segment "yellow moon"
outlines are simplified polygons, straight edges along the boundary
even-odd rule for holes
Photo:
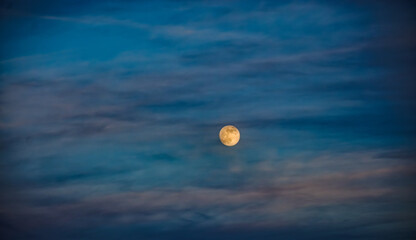
[[[233,146],[237,144],[239,142],[240,138],[240,134],[239,130],[235,127],[231,125],[226,125],[228,126],[224,126],[220,131],[219,136],[220,140],[224,145],[229,146]]]

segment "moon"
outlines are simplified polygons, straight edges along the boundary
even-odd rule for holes
[[[239,130],[235,127],[231,125],[226,125],[228,126],[225,126],[220,130],[219,135],[220,140],[224,145],[229,146],[233,146],[237,144],[239,142],[240,138],[240,134]]]

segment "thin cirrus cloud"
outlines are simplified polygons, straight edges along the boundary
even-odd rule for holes
[[[411,40],[414,23],[405,3],[333,3],[326,1],[307,3],[265,1],[209,2],[142,2],[92,1],[69,5],[42,1],[35,5],[18,2],[1,4],[3,42],[0,63],[0,139],[2,155],[1,176],[4,181],[0,203],[0,231],[11,238],[31,238],[172,239],[349,239],[357,237],[372,239],[410,238],[413,218],[409,213],[413,203],[414,153],[412,146],[415,134],[414,121],[413,67],[415,60],[409,52],[414,45]],[[241,130],[241,141],[234,148],[224,148],[218,141],[218,130],[225,124],[233,124]]]
[[[367,209],[367,215],[356,213],[362,223],[369,222],[376,226],[382,221],[375,216],[380,213],[378,207],[395,200],[395,195],[405,194],[405,189],[393,189],[385,186],[357,185],[358,181],[369,182],[378,179],[400,175],[411,175],[414,170],[406,167],[396,167],[334,174],[321,174],[317,176],[304,176],[294,182],[286,183],[276,183],[271,187],[260,187],[256,186],[232,189],[198,188],[194,187],[182,189],[157,189],[134,192],[123,192],[115,194],[103,194],[103,189],[112,189],[108,186],[103,187],[91,185],[86,188],[79,187],[65,188],[58,187],[42,189],[31,189],[26,192],[33,200],[32,205],[21,208],[18,213],[37,221],[21,222],[25,227],[26,223],[32,227],[41,229],[52,221],[58,220],[59,225],[71,228],[73,222],[83,223],[87,218],[89,228],[95,228],[103,223],[120,225],[131,224],[140,226],[141,223],[161,224],[165,227],[160,233],[173,231],[179,227],[186,232],[195,229],[207,229],[218,226],[225,230],[229,227],[247,229],[247,223],[253,229],[272,230],[278,232],[283,228],[301,222],[301,226],[313,219],[313,212],[309,211],[314,208],[327,209],[343,212],[342,208],[337,210],[337,206],[342,205],[355,206],[359,212],[362,202],[375,201],[381,202]],[[49,199],[65,196],[72,198],[81,190],[96,189],[96,197],[91,196],[80,200],[64,200],[53,203]],[[323,225],[336,226],[338,221],[334,219],[314,223],[318,227]],[[356,228],[357,221],[345,223],[344,227]],[[352,235],[359,234],[358,230],[352,231]],[[328,218],[326,211],[320,214]]]

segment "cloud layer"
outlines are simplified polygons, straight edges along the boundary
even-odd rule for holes
[[[0,230],[7,238],[30,239],[275,239],[411,239],[414,235],[414,173],[415,113],[414,76],[415,22],[409,2],[334,3],[329,1],[298,2],[290,1],[174,2],[88,1],[76,3],[47,1],[4,1],[1,5],[1,31],[3,35],[0,64],[0,137],[1,165]],[[218,130],[227,123],[238,126],[242,139],[234,148],[226,148],[218,141]]]

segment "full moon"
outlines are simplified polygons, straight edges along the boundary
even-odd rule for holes
[[[240,138],[240,134],[239,130],[235,127],[231,125],[226,125],[228,126],[224,126],[220,131],[219,136],[220,140],[224,145],[229,146],[233,146],[237,144],[239,142]]]

